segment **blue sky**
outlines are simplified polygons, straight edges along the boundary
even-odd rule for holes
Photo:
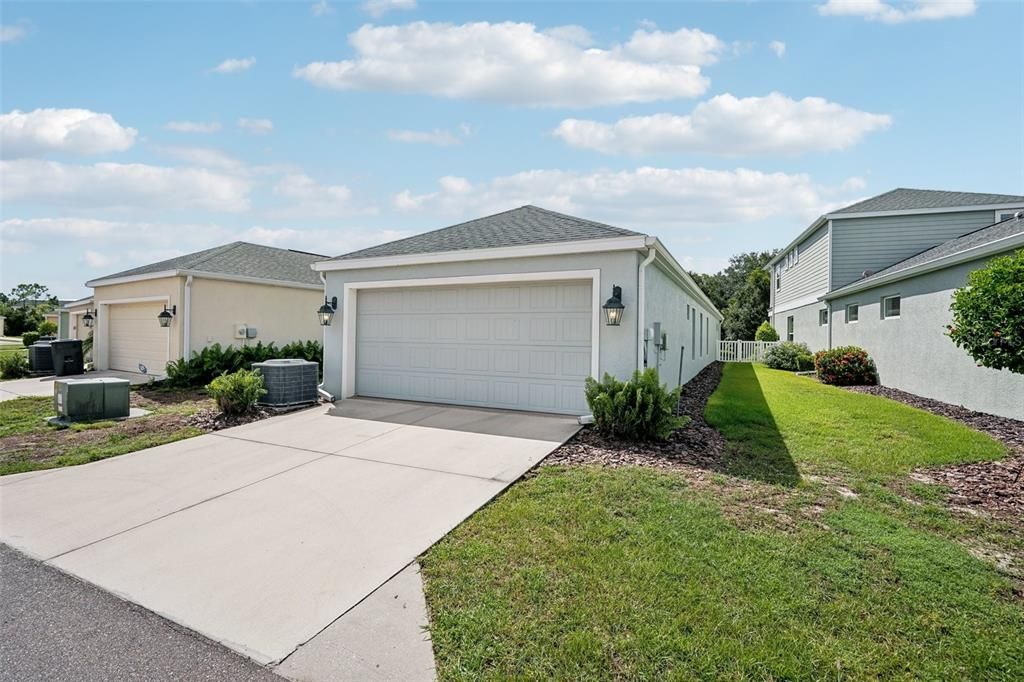
[[[728,2],[688,3],[417,3],[412,0],[362,2],[3,3],[0,50],[2,90],[0,288],[37,280],[64,298],[83,295],[89,278],[240,238],[331,255],[528,203],[659,235],[684,266],[716,271],[733,252],[782,246],[821,212],[898,186],[1024,194],[1024,4],[1014,3],[842,0],[814,3]]]

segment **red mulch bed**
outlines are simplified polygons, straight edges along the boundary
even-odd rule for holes
[[[1024,422],[974,411],[882,386],[847,387],[848,390],[885,397],[956,421],[982,432],[1007,445],[1010,454],[1001,461],[964,464],[919,471],[917,478],[924,478],[949,487],[951,491],[948,500],[952,504],[971,509],[980,509],[997,516],[1020,520],[1024,519],[1024,428]]]
[[[690,417],[691,421],[683,428],[674,432],[666,442],[648,443],[635,443],[602,436],[592,428],[584,428],[544,460],[543,465],[597,465],[610,467],[639,466],[666,470],[695,468],[721,470],[725,440],[719,432],[704,421],[703,414],[708,399],[717,387],[722,375],[722,364],[716,362],[705,368],[683,387],[679,408],[680,414]]]

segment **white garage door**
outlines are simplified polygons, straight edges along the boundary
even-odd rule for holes
[[[586,414],[582,382],[591,372],[592,295],[590,281],[527,284],[360,290],[357,295],[356,357],[356,394],[366,396],[559,413]]]
[[[141,371],[140,364],[146,368],[148,374],[164,376],[167,361],[168,343],[170,329],[160,327],[157,316],[163,309],[163,304],[148,302],[144,303],[118,304],[108,306],[109,367],[112,369],[137,373]]]

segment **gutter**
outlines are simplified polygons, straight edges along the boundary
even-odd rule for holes
[[[644,366],[644,337],[646,332],[645,327],[645,273],[647,266],[653,262],[657,254],[656,244],[656,240],[652,240],[648,247],[648,253],[645,259],[639,264],[638,268],[637,285],[638,289],[637,338],[637,355],[636,368],[642,370]]]

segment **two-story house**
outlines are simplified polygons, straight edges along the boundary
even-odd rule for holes
[[[1024,221],[1009,220],[1024,207],[1024,196],[955,192],[898,188],[821,216],[789,244],[767,265],[772,277],[769,319],[782,339],[806,343],[812,351],[842,345],[859,344],[876,358],[881,384],[970,408],[1024,419],[1024,377],[979,368],[945,336],[945,325],[949,323],[949,302],[954,289],[963,285],[967,274],[995,256],[1019,248],[1024,237]]]

